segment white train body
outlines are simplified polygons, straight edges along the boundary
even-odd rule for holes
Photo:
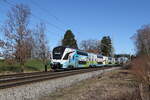
[[[78,68],[91,67],[102,66],[110,64],[113,64],[115,62],[114,58],[110,57],[106,57],[106,56],[99,55],[92,53],[85,52],[80,50],[70,48],[62,47],[64,46],[59,46],[55,48],[54,47],[52,54],[52,62],[51,60],[52,65],[51,68],[54,69],[59,69],[74,68]]]

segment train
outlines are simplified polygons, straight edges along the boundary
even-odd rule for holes
[[[128,62],[130,60],[126,57],[118,57],[117,59],[117,63],[120,64],[124,64]]]
[[[52,52],[51,67],[51,68],[55,70],[58,69],[65,69],[80,68],[97,67],[107,66],[111,65],[115,65],[117,61],[115,58],[111,57],[104,56],[100,54],[96,54],[87,52],[77,49],[70,48],[62,46],[58,46],[54,48]]]

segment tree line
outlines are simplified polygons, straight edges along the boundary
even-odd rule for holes
[[[50,58],[50,51],[46,35],[46,24],[42,22],[37,24],[37,25],[32,28],[31,27],[31,22],[30,18],[32,13],[31,12],[30,8],[26,5],[22,4],[17,4],[11,8],[8,12],[6,18],[6,20],[2,27],[2,32],[4,36],[4,38],[0,40],[0,49],[1,51],[0,56],[3,57],[4,57],[5,61],[10,64],[18,63],[21,68],[22,73],[24,71],[25,63],[28,61],[26,60],[35,59],[40,59],[43,63],[44,66]],[[64,37],[61,41],[61,45],[67,47],[78,49],[93,53],[100,54],[107,56],[113,56],[114,50],[113,52],[113,47],[111,39],[109,36],[105,36],[100,40],[91,40],[93,39],[85,40],[81,41],[81,42],[78,47],[77,39],[76,41],[74,34],[71,30],[67,30],[64,35]]]
[[[72,31],[71,30],[67,30],[64,36],[64,37],[61,42],[61,45],[67,47],[78,49],[80,49],[84,51],[98,54],[101,54],[105,56],[112,56],[114,55],[114,51],[111,38],[109,37],[111,36],[105,36],[100,40],[92,40],[92,39],[80,41],[82,42],[80,44],[78,48],[77,41],[78,40],[76,40],[74,35]]]
[[[3,36],[4,34],[4,39],[0,40],[0,44],[2,52],[1,54],[5,59],[8,63],[19,63],[22,72],[24,70],[24,66],[25,62],[29,59],[41,59],[43,63],[44,64],[45,64],[47,59],[49,56],[49,48],[47,42],[47,40],[45,34],[46,29],[46,25],[43,23],[42,22],[38,24],[32,29],[28,26],[32,25],[28,22],[30,22],[31,11],[29,7],[25,5],[21,4],[18,4],[16,5],[10,9],[10,10],[7,14],[7,18],[2,28]]]

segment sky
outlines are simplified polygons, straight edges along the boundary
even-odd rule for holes
[[[6,15],[7,13],[14,4],[18,4],[21,3],[25,4],[29,6],[32,14],[30,17],[30,28],[41,22],[45,22],[46,24],[46,35],[51,49],[56,46],[60,44],[61,39],[63,38],[64,34],[67,29],[71,29],[75,36],[79,45],[82,40],[94,39],[95,40],[101,40],[103,36],[109,35],[112,39],[113,44],[115,51],[115,53],[119,54],[120,53],[126,53],[131,54],[135,53],[135,49],[133,40],[131,38],[141,26],[148,24],[150,24],[150,0],[6,0],[10,3],[4,2],[4,0],[0,0],[0,25],[3,25],[4,21],[7,19]],[[3,38],[2,33],[1,31],[0,34],[0,38]]]

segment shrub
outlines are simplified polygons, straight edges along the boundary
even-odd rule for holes
[[[141,94],[142,100],[150,100],[150,57],[147,55],[143,55],[138,57],[132,61],[132,69],[131,67],[132,72],[136,75],[138,79],[141,83],[139,86]]]
[[[145,55],[141,56],[140,56],[136,58],[136,59],[132,61],[132,68],[131,68],[133,73],[134,73],[141,82],[148,84],[150,84],[150,57],[149,57]]]

